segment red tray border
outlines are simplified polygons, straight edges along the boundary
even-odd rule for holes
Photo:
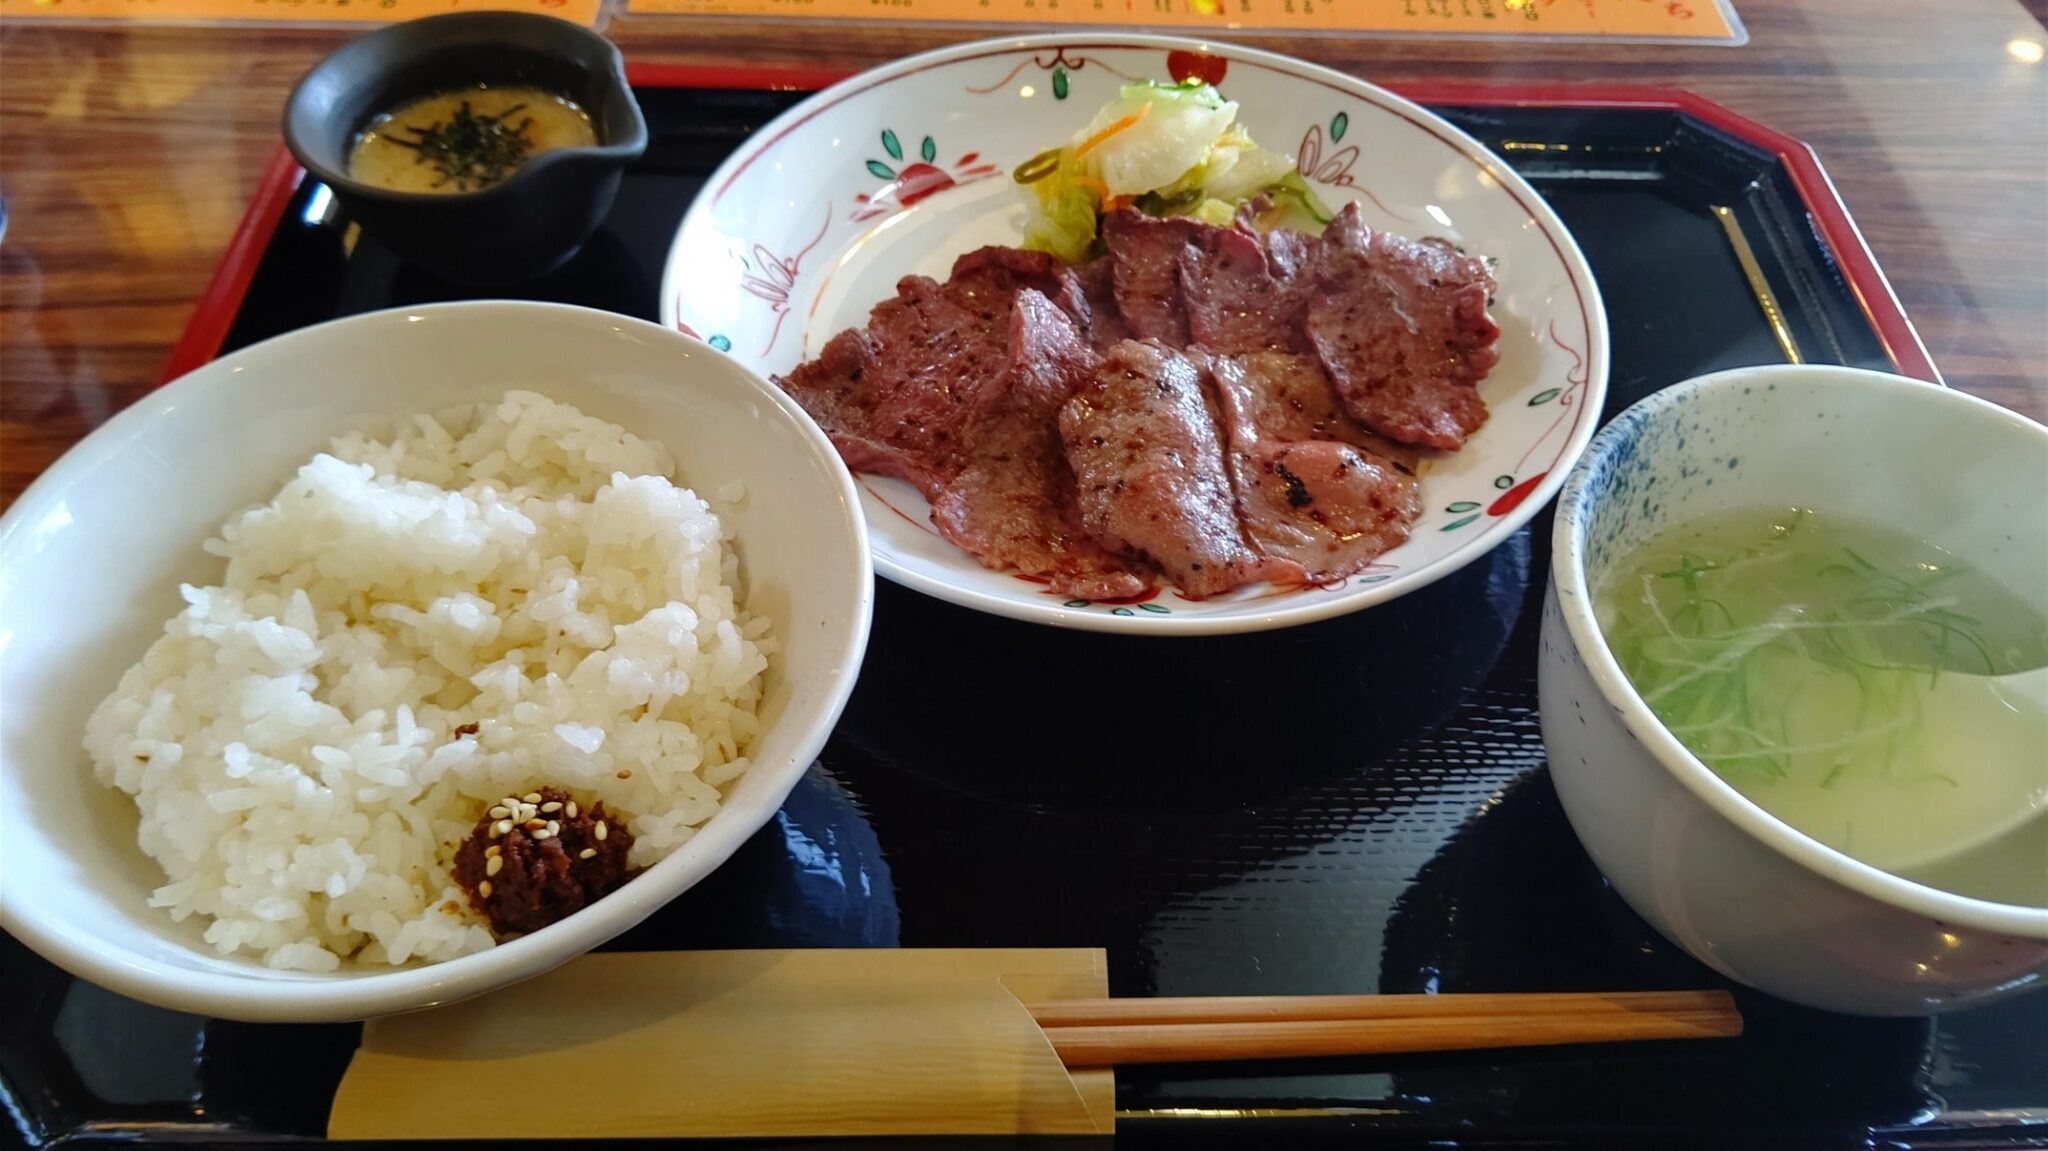
[[[1690,92],[1655,87],[1575,84],[1501,85],[1427,81],[1387,85],[1399,95],[1424,105],[1662,109],[1685,114],[1773,153],[1785,167],[1895,367],[1901,374],[1935,383],[1943,379],[1811,146]],[[162,372],[165,383],[213,359],[219,352],[284,211],[305,173],[281,145],[266,170],[252,201],[195,306],[195,310]],[[694,88],[754,88],[812,92],[847,78],[849,72],[816,69],[685,66],[641,63],[628,66],[629,80],[636,86]]]

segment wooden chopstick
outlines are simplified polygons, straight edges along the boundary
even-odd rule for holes
[[[1667,991],[1663,992],[1240,996],[1059,1000],[1032,1004],[1028,1007],[1041,1027],[1408,1018],[1458,1016],[1574,1015],[1596,1014],[1617,1015],[1695,1011],[1735,1013],[1732,997],[1723,991]]]
[[[1050,1042],[1068,1068],[1088,1068],[1130,1064],[1382,1054],[1641,1040],[1729,1037],[1741,1034],[1743,1021],[1724,991],[1590,995],[1343,996],[1071,1001],[1032,1006]]]

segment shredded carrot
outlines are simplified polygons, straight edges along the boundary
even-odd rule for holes
[[[1133,195],[1124,195],[1107,198],[1104,202],[1104,210],[1112,212],[1127,206],[1134,202],[1137,197]]]
[[[1140,105],[1136,112],[1121,118],[1087,138],[1073,150],[1072,155],[1077,158],[1086,154],[1107,140],[1139,123],[1148,115],[1152,105],[1147,103]]]
[[[1074,183],[1083,188],[1092,192],[1098,202],[1106,201],[1110,198],[1106,184],[1098,178],[1086,174],[1075,177]]]

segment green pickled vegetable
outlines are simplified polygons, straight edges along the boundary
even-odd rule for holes
[[[1184,215],[1218,225],[1229,223],[1244,205],[1265,200],[1258,222],[1261,227],[1320,228],[1331,216],[1296,170],[1290,157],[1261,148],[1235,120],[1238,108],[1209,85],[1192,81],[1178,84],[1147,82],[1129,84],[1065,145],[1039,153],[1013,171],[1014,182],[1032,191],[1038,205],[1025,230],[1025,246],[1077,262],[1096,252],[1100,217],[1124,205],[1157,217]]]

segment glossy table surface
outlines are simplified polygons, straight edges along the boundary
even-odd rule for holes
[[[1300,38],[1255,40],[1373,80],[1451,79],[1515,84],[1632,83],[1688,88],[1814,145],[1949,383],[2041,419],[2048,411],[2048,63],[2041,58],[2048,31],[2016,1],[1749,0],[1739,6],[1752,41],[1738,48],[1569,43],[1365,41]],[[330,30],[95,28],[18,23],[0,27],[0,189],[9,215],[0,249],[0,501],[8,501],[71,443],[152,386],[276,144],[280,105],[296,77],[349,33]],[[719,66],[758,64],[853,70],[979,32],[620,17],[608,29],[632,60]]]

